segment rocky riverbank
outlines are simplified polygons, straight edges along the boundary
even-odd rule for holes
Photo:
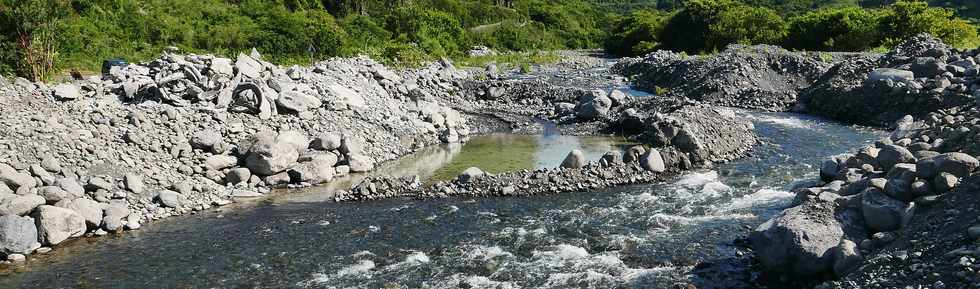
[[[239,199],[261,197],[277,187],[306,187],[330,182],[345,175],[372,171],[377,163],[395,159],[432,144],[466,141],[468,134],[508,130],[531,133],[540,130],[542,121],[557,123],[565,132],[579,134],[618,133],[654,146],[633,148],[625,156],[612,151],[599,163],[586,163],[579,152],[571,152],[563,168],[489,175],[472,168],[454,181],[425,186],[416,178],[371,177],[335,194],[338,201],[366,200],[390,197],[426,197],[508,195],[566,192],[661,180],[678,171],[734,159],[746,153],[755,142],[750,122],[736,118],[732,110],[665,98],[633,99],[618,91],[574,89],[538,81],[500,79],[456,69],[447,59],[420,69],[397,72],[365,58],[333,59],[307,67],[281,67],[264,61],[257,52],[231,59],[207,55],[183,55],[169,52],[151,62],[113,68],[108,76],[55,85],[18,80],[11,84],[3,80],[0,114],[6,130],[0,132],[0,250],[10,262],[19,262],[32,253],[45,252],[73,238],[135,230],[150,221],[226,205]]]
[[[957,51],[928,35],[920,35],[899,45],[885,55],[852,55],[838,60],[809,58],[807,53],[793,53],[766,46],[746,47],[734,46],[717,55],[692,59],[666,52],[658,52],[641,59],[626,60],[619,67],[621,73],[634,76],[640,85],[655,86],[675,97],[706,100],[720,105],[770,110],[791,110],[824,116],[847,123],[883,126],[892,130],[891,136],[874,144],[828,160],[819,166],[820,185],[797,189],[795,205],[757,228],[747,239],[763,272],[772,276],[792,276],[792,286],[811,286],[816,283],[821,288],[980,288],[980,254],[980,222],[978,218],[977,181],[980,110],[977,106],[980,93],[978,50]]]

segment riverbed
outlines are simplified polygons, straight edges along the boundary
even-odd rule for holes
[[[739,261],[742,253],[737,240],[766,219],[788,206],[793,197],[788,191],[796,184],[817,178],[815,165],[828,157],[871,142],[883,136],[879,131],[838,124],[813,117],[784,113],[739,112],[753,121],[762,141],[748,157],[707,170],[690,172],[663,183],[631,186],[606,190],[526,197],[456,198],[433,200],[394,199],[359,203],[337,203],[329,201],[330,188],[322,187],[281,195],[245,206],[212,211],[155,222],[138,231],[101,238],[83,238],[29,260],[25,265],[1,271],[0,287],[7,288],[253,288],[668,288],[676,284],[692,284],[700,288],[751,288],[752,269]],[[582,148],[591,159],[606,151],[623,147],[629,143],[607,138],[580,138],[545,134],[538,136],[494,135],[476,138],[461,146],[432,148],[435,152],[421,152],[385,169],[420,175],[427,180],[447,179],[469,166],[480,166],[491,172],[556,166],[571,148]]]

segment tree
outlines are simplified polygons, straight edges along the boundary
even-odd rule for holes
[[[885,36],[887,44],[892,45],[921,33],[929,33],[941,39],[952,46],[959,46],[977,38],[977,28],[967,21],[956,17],[953,9],[929,7],[927,2],[913,0],[911,1],[899,0],[888,9],[881,22],[879,29]]]
[[[823,9],[790,18],[789,22],[789,35],[786,39],[785,45],[789,48],[822,51],[865,51],[879,46],[882,40],[878,28],[883,13],[876,10],[864,9],[856,7]]]
[[[14,57],[17,64],[16,70],[22,75],[26,76],[35,81],[43,80],[54,68],[57,55],[55,47],[56,33],[54,25],[58,20],[67,16],[71,10],[67,0],[0,0],[0,32],[15,42],[16,53],[7,57]]]

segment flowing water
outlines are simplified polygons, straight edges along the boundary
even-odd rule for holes
[[[26,265],[0,272],[0,288],[46,288],[69,287],[94,288],[618,288],[668,288],[678,282],[693,283],[699,288],[746,287],[752,271],[741,260],[737,239],[790,203],[792,196],[788,191],[794,184],[815,178],[819,161],[883,136],[878,132],[788,113],[743,113],[754,122],[762,141],[749,157],[708,170],[687,173],[665,183],[630,186],[607,190],[530,197],[456,198],[433,200],[392,200],[358,203],[323,202],[324,188],[288,194],[243,207],[173,218],[151,224],[138,231],[108,237],[80,240],[28,261]],[[411,157],[388,171],[420,173],[431,178],[445,178],[470,165],[502,170],[556,165],[570,148],[583,148],[593,157],[623,144],[618,140],[547,136],[516,136],[498,135],[475,139],[462,147],[442,147]]]

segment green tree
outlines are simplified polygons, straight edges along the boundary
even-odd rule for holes
[[[57,33],[54,24],[69,14],[69,3],[65,0],[0,0],[0,31],[8,41],[14,42],[3,45],[4,50],[14,48],[12,52],[3,53],[0,57],[6,57],[7,66],[4,70],[14,70],[36,81],[44,79],[54,68],[57,55],[56,46]]]
[[[751,44],[777,44],[782,41],[788,33],[787,23],[773,9],[743,5],[736,5],[720,13],[716,22],[709,25],[710,37],[714,46],[709,48],[715,48],[732,43]]]
[[[670,18],[671,14],[654,10],[639,10],[626,17],[619,19],[614,26],[605,41],[604,46],[607,52],[615,55],[626,56],[642,55],[653,51],[661,47],[660,36],[664,32],[664,28]]]
[[[891,45],[902,41],[920,33],[929,33],[941,39],[948,44],[955,46],[960,46],[977,38],[977,28],[969,22],[956,17],[953,10],[946,8],[929,7],[927,2],[919,1],[908,1],[900,0],[890,6],[882,20],[879,28],[886,38],[886,44]]]
[[[878,26],[882,16],[882,12],[855,7],[822,9],[790,18],[789,33],[785,43],[788,48],[821,51],[865,51],[879,46],[882,40],[878,30]]]

